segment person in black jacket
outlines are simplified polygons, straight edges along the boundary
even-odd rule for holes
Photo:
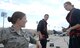
[[[40,20],[39,23],[37,27],[37,31],[39,35],[39,39],[42,46],[42,48],[46,48],[48,35],[47,30],[47,21],[49,17],[48,13],[47,15],[46,13],[44,16],[44,19]]]
[[[66,28],[66,31],[70,38],[69,41],[69,48],[80,48],[80,9],[78,9],[74,8],[74,7],[71,2],[67,1],[69,2],[65,2],[64,4],[64,8],[68,11],[70,11],[67,16],[66,18],[67,22],[68,20],[69,26],[70,27]]]

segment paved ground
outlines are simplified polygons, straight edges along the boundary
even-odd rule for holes
[[[70,43],[68,43],[69,41],[68,42],[69,38],[70,37],[66,36],[61,37],[57,35],[58,36],[53,35],[49,35],[49,38],[47,39],[51,40],[47,43],[47,48],[54,48],[58,47],[63,48],[68,48],[68,44]],[[54,43],[54,47],[50,47],[51,42],[52,43]],[[32,46],[31,48],[36,48]]]
[[[52,47],[52,48],[56,48],[56,46],[59,46],[61,48],[68,48],[68,43],[69,37],[67,36],[62,37],[58,36],[51,35],[49,36],[50,42],[47,43],[47,48],[51,48],[50,46],[50,43],[54,43],[54,47]]]
[[[67,36],[61,37],[59,36],[49,35],[49,40],[50,40],[47,44],[47,48],[56,48],[56,46],[59,46],[61,48],[68,48],[68,43],[69,37]],[[30,48],[35,48],[35,45],[30,44]],[[54,47],[50,47],[51,42],[52,43],[54,43]],[[4,47],[2,46],[4,45],[0,44],[1,47]]]

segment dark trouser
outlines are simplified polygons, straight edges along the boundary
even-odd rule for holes
[[[40,42],[42,46],[42,48],[46,48],[47,44],[47,39],[44,39],[40,40]]]
[[[69,44],[69,48],[80,48],[80,36],[78,37],[76,36],[72,36],[74,37],[70,37]]]

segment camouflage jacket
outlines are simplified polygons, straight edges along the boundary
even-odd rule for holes
[[[28,32],[23,32],[22,28],[20,31],[20,35],[19,33],[15,31],[14,27],[10,27],[8,28],[2,29],[0,32],[0,44],[1,42],[4,46],[4,48],[28,48],[29,46],[29,42],[33,44],[36,44],[36,40],[31,36],[28,34],[26,33]]]

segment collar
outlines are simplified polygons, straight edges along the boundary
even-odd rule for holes
[[[43,18],[42,20],[47,24],[48,24],[47,21],[46,22]]]
[[[74,7],[70,12],[76,9]]]
[[[22,29],[21,29],[18,31],[16,31],[15,27],[13,25],[10,27],[11,31],[11,32],[18,33],[16,34],[21,35],[22,31]]]

